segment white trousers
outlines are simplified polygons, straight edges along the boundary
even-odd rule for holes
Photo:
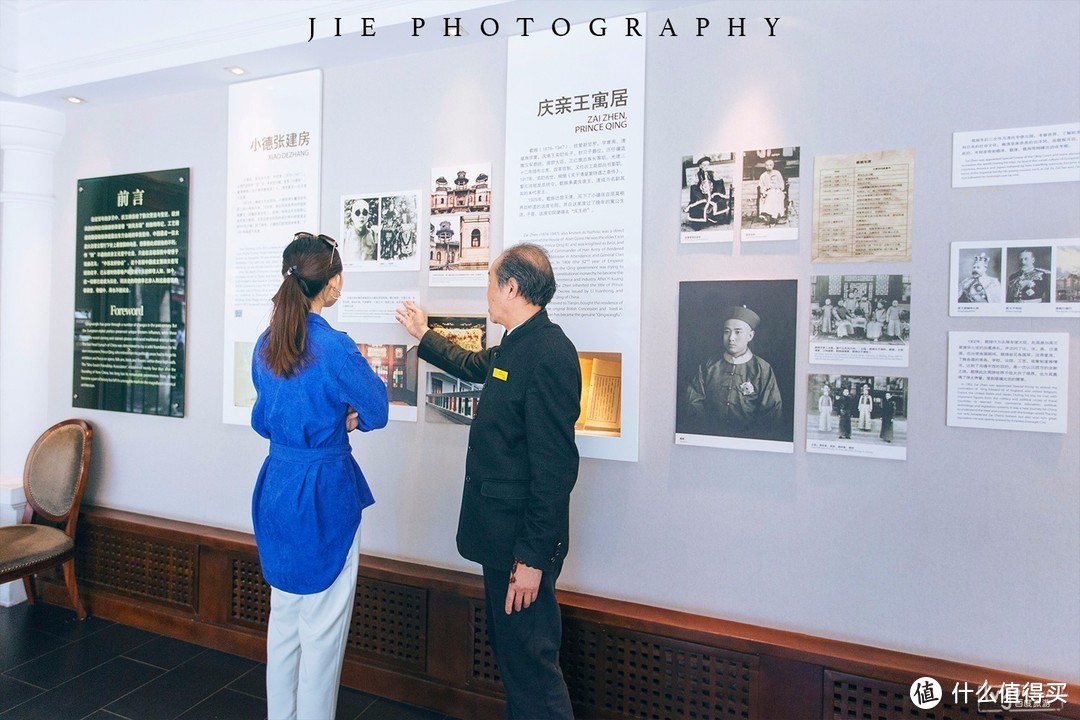
[[[359,527],[342,570],[331,586],[322,592],[306,595],[294,594],[272,587],[267,644],[266,688],[269,720],[334,720],[345,645],[352,612],[358,566],[360,532]]]

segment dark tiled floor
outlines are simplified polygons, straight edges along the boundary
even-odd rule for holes
[[[264,664],[93,617],[79,623],[71,611],[39,603],[33,607],[26,604],[0,609],[0,720],[171,720],[262,720],[266,717]],[[443,714],[344,688],[339,693],[337,720],[453,720]]]

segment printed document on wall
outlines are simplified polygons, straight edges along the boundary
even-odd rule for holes
[[[641,222],[645,101],[645,15],[635,15],[642,37],[611,35],[600,37],[572,30],[565,36],[536,32],[509,40],[507,84],[505,246],[528,242],[543,246],[550,254],[559,289],[547,310],[577,347],[583,367],[590,368],[582,398],[582,419],[578,421],[577,443],[583,457],[637,461],[640,355]]]
[[[898,262],[911,260],[914,183],[914,150],[892,150],[837,156],[815,157],[812,252],[812,262]]]
[[[953,133],[952,188],[1080,181],[1080,123],[1063,124],[995,130],[958,132]]]
[[[255,341],[268,324],[272,308],[271,299],[280,285],[282,252],[297,231],[324,232],[319,223],[319,190],[322,128],[321,115],[322,101],[321,70],[305,72],[230,86],[229,111],[225,262],[223,422],[231,424],[248,424],[256,393],[249,374]]]
[[[1067,433],[1068,367],[1069,333],[999,332],[954,332],[949,332],[949,358],[947,424],[952,426],[1037,432]]]

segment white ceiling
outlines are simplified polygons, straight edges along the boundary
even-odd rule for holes
[[[72,108],[63,98],[72,94],[98,105],[195,90],[319,67],[330,67],[453,47],[465,48],[472,43],[486,40],[479,23],[488,17],[498,20],[500,40],[520,33],[520,17],[536,18],[529,31],[539,31],[558,17],[574,22],[696,3],[674,0],[449,0],[0,0],[0,98],[64,110]],[[463,37],[446,36],[444,18],[460,17]],[[364,17],[373,18],[374,36],[363,36]],[[238,78],[224,69],[235,65],[245,68],[249,74]],[[413,37],[413,17],[427,19],[418,36]],[[309,43],[311,17],[316,17],[317,37]],[[333,36],[338,25],[335,18],[340,18],[341,37]],[[490,22],[485,27],[490,32],[496,27]]]

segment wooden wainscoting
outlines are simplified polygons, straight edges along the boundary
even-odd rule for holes
[[[1022,720],[1080,719],[1080,685],[1067,685],[1069,703],[1055,711],[980,713],[973,693],[968,703],[951,702],[954,684],[1053,682],[1056,678],[1039,678],[569,592],[558,593],[564,620],[562,664],[578,718],[673,720],[771,719],[932,720],[971,718]],[[262,578],[252,535],[101,508],[84,507],[80,517],[76,566],[80,585],[91,614],[261,661],[265,659],[265,631],[269,610],[269,589]],[[502,717],[504,707],[497,665],[488,642],[481,576],[363,555],[361,562],[343,673],[344,685],[472,720]],[[918,710],[907,693],[912,682],[923,675],[933,677],[943,685],[945,701],[933,710]],[[44,599],[66,606],[66,594],[54,575],[41,582]]]

